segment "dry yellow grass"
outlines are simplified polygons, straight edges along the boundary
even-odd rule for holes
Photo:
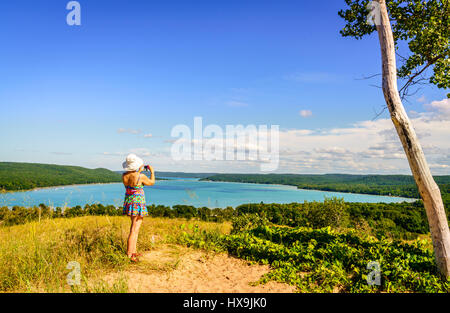
[[[0,227],[0,292],[64,292],[68,291],[85,292],[113,292],[128,291],[123,274],[131,265],[125,255],[126,243],[130,222],[129,218],[120,216],[115,217],[107,216],[89,216],[84,217],[65,219],[52,219],[9,227]],[[199,230],[205,230],[220,233],[228,233],[231,227],[229,223],[213,223],[198,221],[188,221],[180,219],[146,218],[141,230],[138,247],[142,251],[149,251],[164,243],[175,242],[176,238],[184,232],[191,233],[197,224]],[[81,271],[81,285],[72,288],[66,283],[67,276],[71,270],[66,268],[70,261],[79,262]],[[106,273],[112,271],[118,274],[117,281],[106,283],[99,279]]]

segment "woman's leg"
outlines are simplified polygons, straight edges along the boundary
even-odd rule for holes
[[[134,252],[132,251],[133,243],[135,235],[136,222],[137,216],[130,216],[131,222],[130,230],[127,242],[127,256],[130,257],[131,257]]]
[[[127,257],[131,257],[133,253],[136,253],[136,247],[138,235],[139,230],[143,220],[143,218],[139,216],[131,216],[131,222],[130,233],[128,238],[127,247]]]
[[[132,244],[132,253],[136,253],[137,251],[137,244],[139,232],[141,226],[143,221],[143,217],[139,216],[136,218],[135,225],[135,235],[134,240]]]

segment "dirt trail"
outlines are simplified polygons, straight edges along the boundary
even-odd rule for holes
[[[124,274],[128,280],[129,292],[148,292],[189,293],[193,292],[218,293],[224,292],[235,293],[250,293],[255,292],[270,293],[295,292],[295,287],[273,281],[263,285],[252,286],[249,284],[258,281],[261,276],[269,271],[269,267],[261,265],[250,265],[246,261],[231,257],[224,253],[214,254],[175,245],[162,245],[151,251],[146,253],[140,258],[141,262],[133,266]],[[116,280],[119,274],[110,274],[102,278],[109,282]]]

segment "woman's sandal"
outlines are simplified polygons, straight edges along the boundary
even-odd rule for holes
[[[136,254],[132,254],[130,258],[130,261],[135,263],[139,262],[138,255]]]

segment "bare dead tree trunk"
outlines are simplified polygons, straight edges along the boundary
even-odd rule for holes
[[[382,84],[384,96],[393,122],[408,159],[409,164],[420,194],[423,200],[430,228],[436,261],[440,273],[446,277],[450,277],[450,232],[440,191],[432,176],[421,146],[411,123],[402,104],[397,85],[397,70],[395,54],[395,49],[392,30],[386,5],[385,0],[378,0],[380,7],[380,22],[377,26],[381,50],[382,60]]]

